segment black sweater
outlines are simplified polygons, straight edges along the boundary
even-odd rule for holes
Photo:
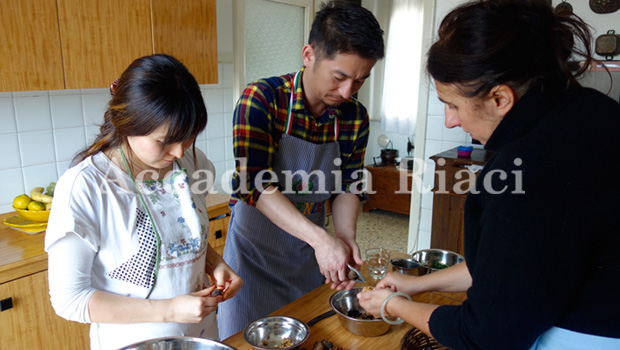
[[[475,190],[468,195],[465,206],[465,258],[474,283],[467,293],[468,298],[461,306],[441,306],[431,315],[430,331],[441,344],[457,349],[528,349],[540,334],[554,326],[589,334],[620,338],[620,104],[594,90],[578,87],[569,89],[556,98],[544,98],[539,88],[528,92],[503,119],[484,148],[495,152],[478,177]]]

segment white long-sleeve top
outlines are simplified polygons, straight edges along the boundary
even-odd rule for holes
[[[146,298],[151,289],[150,299],[165,299],[207,288],[209,282],[205,272],[208,224],[205,195],[213,182],[214,167],[201,151],[197,150],[197,167],[194,166],[193,152],[189,151],[176,163],[172,172],[163,180],[137,182],[138,189],[143,195],[148,211],[143,207],[130,177],[101,153],[92,156],[67,171],[58,181],[45,239],[45,247],[49,257],[49,280],[51,303],[58,315],[69,320],[85,323],[91,323],[88,311],[89,298],[98,290],[136,298]],[[152,323],[130,324],[92,324],[90,332],[92,349],[116,349],[142,340],[165,336],[184,335],[218,338],[214,312],[198,324]],[[154,222],[161,239],[159,247],[160,259],[156,269],[157,245],[152,223]]]

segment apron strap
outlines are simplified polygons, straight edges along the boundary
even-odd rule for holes
[[[153,228],[156,240],[156,259],[154,271],[154,278],[153,282],[145,299],[148,299],[152,292],[154,288],[157,281],[157,277],[159,269],[160,258],[161,252],[160,254],[161,239],[154,221],[147,205],[141,193],[138,188],[137,184],[130,169],[130,167],[122,149],[119,145],[118,149],[128,174],[130,177],[133,183],[140,201],[142,205],[145,210],[148,217]]]
[[[295,75],[293,79],[292,89],[290,97],[289,105],[287,115],[285,130],[286,135],[290,135],[290,130],[292,127],[292,110],[294,97],[298,86],[300,75],[300,70]],[[339,125],[337,116],[335,116],[334,121],[334,132],[335,140],[337,141],[339,134]]]

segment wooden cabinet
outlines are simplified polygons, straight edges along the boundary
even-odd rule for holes
[[[166,0],[151,0],[152,7],[153,53],[168,53],[175,57],[185,64],[200,84],[218,83],[218,74],[217,62],[218,58],[217,39],[216,0],[196,0],[179,2]]]
[[[402,170],[393,165],[369,166],[366,167],[370,175],[369,181],[371,185],[368,192],[369,199],[363,206],[363,211],[368,212],[374,209],[379,209],[409,215],[410,211],[411,191],[411,172],[406,170]]]
[[[64,84],[62,66],[62,60],[56,4],[56,0],[29,0],[11,1],[3,0],[0,9],[0,74],[0,91],[45,90],[64,89]]]
[[[83,324],[67,321],[56,315],[49,301],[48,275],[46,271],[41,271],[0,285],[0,297],[4,300],[10,298],[13,307],[0,313],[0,349],[86,349],[90,348],[89,335],[89,324]]]
[[[89,338],[89,325],[68,321],[56,315],[50,303],[47,272],[47,255],[43,249],[44,234],[28,235],[14,230],[0,223],[0,303],[2,307],[0,314],[0,349],[88,349],[90,345]],[[16,214],[11,213],[0,215],[0,222],[5,218]]]
[[[175,56],[187,66],[200,84],[217,83],[217,57],[216,0],[194,0],[185,4],[161,0],[115,0],[103,1],[81,0],[7,0],[0,9],[3,30],[0,36],[4,43],[0,49],[0,91],[45,90],[60,89],[107,88],[135,58],[154,53],[165,53]]]
[[[431,243],[431,248],[438,248],[453,251],[463,255],[464,251],[464,232],[463,219],[465,198],[470,189],[474,184],[478,173],[471,170],[473,164],[480,167],[485,165],[491,153],[481,149],[474,149],[470,158],[459,158],[455,148],[430,157],[435,163],[435,181],[434,186]]]
[[[207,197],[208,214],[210,219],[209,226],[209,235],[208,240],[210,244],[222,257],[226,241],[230,217],[230,210],[228,206],[230,196],[223,194],[209,194]]]
[[[115,0],[111,1],[73,0],[57,0],[60,35],[62,44],[63,62],[66,89],[95,88],[101,88],[108,87],[114,79],[118,78],[128,65],[136,58],[153,53],[151,25],[150,6],[149,0]]]

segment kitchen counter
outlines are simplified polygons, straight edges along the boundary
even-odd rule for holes
[[[0,223],[0,284],[23,276],[42,271],[47,270],[47,254],[44,250],[44,233],[40,233],[31,235],[17,231],[6,225]],[[0,222],[9,217],[16,215],[16,211],[10,213],[0,214]]]
[[[17,215],[16,211],[11,213],[0,214],[0,284],[23,276],[42,271],[47,270],[47,254],[44,250],[44,232],[31,235],[17,231],[2,223],[5,218]],[[228,213],[228,202],[229,196],[224,194],[211,194],[207,196],[207,206],[210,219]]]
[[[366,337],[354,335],[341,327],[338,316],[334,315],[318,322],[310,328],[309,338],[300,347],[312,350],[314,342],[322,340],[329,340],[335,345],[347,350],[387,349],[385,350],[400,349],[401,338],[413,327],[405,323],[393,326],[386,334],[375,337]],[[276,311],[271,315],[284,315],[294,317],[306,323],[315,317],[331,309],[329,299],[336,291],[331,289],[329,285],[323,285]],[[466,298],[466,293],[424,293],[414,297],[413,301],[444,305],[460,305]],[[239,350],[253,350],[253,347],[248,344],[243,337],[243,330],[222,341]],[[375,285],[369,278],[364,264],[362,271],[368,281],[365,285]]]

